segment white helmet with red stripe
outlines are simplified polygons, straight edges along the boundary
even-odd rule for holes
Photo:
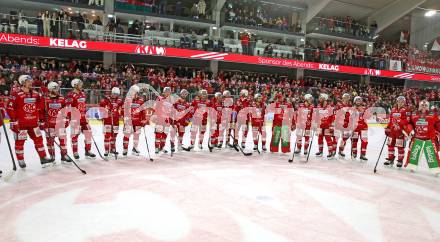
[[[22,85],[26,82],[25,81],[29,80],[33,80],[31,76],[29,75],[20,75],[18,79],[19,84]]]
[[[120,95],[121,92],[119,88],[117,87],[113,87],[111,91],[111,94],[116,95]]]
[[[82,80],[81,80],[77,78],[76,78],[71,81],[71,85],[73,88],[78,84],[82,83]]]
[[[328,100],[329,96],[327,95],[329,94],[323,93],[320,94],[320,99],[327,100]]]
[[[55,82],[50,82],[47,86],[48,90],[50,91],[58,89],[59,85]]]
[[[358,96],[356,96],[353,100],[354,102],[361,101],[362,101],[362,97]]]
[[[313,96],[310,94],[305,94],[304,97],[305,100],[308,101],[312,102],[313,100]]]

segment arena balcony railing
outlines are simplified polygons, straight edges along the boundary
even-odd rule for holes
[[[336,17],[332,18],[314,17],[307,25],[307,34],[315,33],[320,34],[333,36],[340,37],[348,39],[353,39],[371,42],[375,41],[374,40],[374,36],[375,30],[369,26],[363,25],[356,21],[355,20],[345,21],[338,20]]]
[[[106,0],[25,0],[27,1],[44,3],[45,4],[51,4],[67,6],[72,7],[88,8],[95,9],[99,10],[104,8],[104,1]]]
[[[133,0],[129,1],[123,0],[115,0],[115,12],[121,12],[145,16],[165,18],[179,20],[202,22],[210,24],[215,24],[215,22],[212,18],[212,12],[209,1],[195,0],[180,1],[172,0]]]
[[[27,34],[50,37],[87,40],[129,43],[169,47],[233,53],[290,59],[294,59],[334,64],[343,64],[355,66],[384,69],[388,66],[385,60],[369,57],[354,56],[346,61],[336,57],[336,53],[328,54],[323,50],[319,50],[319,58],[316,58],[316,48],[309,48],[299,47],[295,45],[285,45],[266,43],[252,38],[247,44],[237,39],[212,38],[206,35],[193,35],[182,33],[159,31],[144,30],[143,35],[136,35],[120,33],[124,31],[121,26],[112,26],[112,31],[107,27],[100,25],[63,20],[50,21],[51,25],[47,27],[43,21],[35,17],[27,17],[23,16],[18,22],[18,26],[6,25],[1,26],[0,32]],[[5,14],[10,17],[19,17]]]
[[[361,55],[342,53],[338,53],[336,48],[334,52],[329,52],[324,49],[319,49],[312,47],[308,47],[298,46],[294,43],[289,45],[288,43],[279,44],[269,43],[253,38],[249,42],[245,43],[241,40],[237,39],[230,39],[218,37],[211,37],[207,35],[200,35],[160,31],[144,29],[142,34],[126,34],[125,32],[128,26],[122,26],[120,25],[111,27],[88,23],[82,23],[74,21],[58,20],[44,21],[35,17],[22,16],[17,22],[9,21],[6,25],[0,21],[0,32],[9,33],[15,33],[60,38],[127,43],[158,46],[201,50],[232,53],[289,59],[303,60],[313,62],[361,67],[384,70],[409,71],[431,73],[435,73],[432,68],[414,68],[407,69],[407,63],[400,60],[394,60],[387,58],[381,58],[369,55]],[[20,17],[15,15],[3,14],[10,19]],[[419,58],[419,63],[423,60]]]
[[[222,10],[221,21],[223,26],[228,26],[237,28],[248,29],[294,35],[301,36],[305,36],[305,31],[302,27],[299,21],[292,21],[294,15],[298,16],[306,9],[297,7],[291,4],[280,4],[275,1],[264,1],[260,0],[244,1],[239,0],[235,1],[227,0]]]

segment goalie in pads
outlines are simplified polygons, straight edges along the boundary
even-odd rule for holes
[[[412,113],[409,123],[405,129],[406,133],[409,133],[411,138],[411,143],[405,166],[406,168],[407,166],[413,171],[417,167],[422,153],[424,153],[430,170],[438,174],[440,174],[438,148],[435,143],[436,135],[436,131],[440,131],[440,119],[435,113],[429,110],[429,102],[425,100],[420,102],[418,111]]]

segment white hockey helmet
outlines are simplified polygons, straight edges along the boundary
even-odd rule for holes
[[[313,100],[313,96],[310,94],[305,94],[304,97],[305,100],[312,101]]]
[[[419,107],[425,106],[429,108],[430,103],[428,102],[430,101],[425,100],[421,100],[419,103]]]
[[[164,87],[163,92],[164,93],[171,93],[171,88],[169,87]]]
[[[182,89],[180,92],[180,96],[187,95],[190,93],[185,89]]]
[[[224,91],[223,92],[223,96],[228,97],[231,95],[230,92],[231,91],[226,90]]]
[[[399,98],[398,96],[396,100],[399,101],[406,101],[406,98],[403,96],[399,96]]]
[[[119,88],[117,87],[113,87],[111,91],[111,94],[114,95],[120,95],[121,92]]]
[[[33,80],[31,76],[29,75],[20,75],[18,79],[19,84],[22,85],[23,85],[25,81],[29,80]]]
[[[254,95],[254,99],[262,98],[262,95],[259,93],[258,93]]]
[[[71,86],[74,88],[77,84],[82,83],[82,80],[81,80],[77,78],[73,79],[71,82]]]
[[[208,90],[202,89],[199,91],[200,96],[206,96],[208,94],[207,91]]]
[[[216,97],[214,98],[218,98],[222,97],[222,93],[220,92],[216,92],[214,96]]]
[[[130,89],[131,91],[132,89],[134,93],[139,93],[140,91],[140,87],[137,85],[133,85]]]
[[[321,99],[328,100],[329,97],[328,94],[324,93],[321,93],[319,98]]]
[[[357,96],[355,97],[354,97],[353,101],[355,102],[359,100],[360,101],[362,101],[362,97],[358,96]]]
[[[48,90],[50,91],[58,89],[59,86],[58,83],[54,82],[50,82],[47,86]]]
[[[348,99],[352,96],[348,93],[344,93],[342,96],[343,99]]]
[[[244,89],[243,88],[240,92],[240,96],[242,96],[242,95],[246,97],[248,96],[248,90]]]

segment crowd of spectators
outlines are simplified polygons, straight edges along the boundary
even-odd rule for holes
[[[327,41],[317,44],[307,43],[305,50],[305,59],[309,61],[342,65],[347,65],[351,66],[364,67],[372,68],[374,64],[373,58],[367,54],[365,50],[362,50],[360,46],[357,46],[347,42],[341,41]]]
[[[291,46],[291,54],[285,51],[277,52],[275,46],[269,43],[265,46],[263,50],[255,51],[258,36],[245,32],[238,35],[241,46],[241,53],[247,55],[262,55],[272,57],[299,59],[316,62],[387,70],[391,69],[401,71],[431,73],[440,75],[440,58],[432,56],[429,52],[417,50],[411,47],[406,43],[395,43],[381,42],[375,43],[372,53],[367,53],[366,47],[358,46],[343,41],[307,42],[306,46]],[[104,27],[100,17],[92,11],[88,14],[61,9],[57,11],[40,11],[37,17],[26,17],[22,11],[1,14],[0,21],[0,32],[27,34],[35,34],[41,36],[63,38],[100,40],[118,42],[125,42],[158,45],[164,45],[159,41],[148,43],[138,36],[144,35],[147,30],[157,30],[155,25],[144,21],[135,20],[123,24],[120,19],[110,19]],[[206,29],[200,30],[183,27],[187,29],[179,29],[175,27],[175,32],[180,32],[181,36],[172,41],[165,42],[165,45],[182,48],[201,49],[208,51],[229,52],[234,52],[234,48],[229,48],[222,38],[208,36]],[[241,11],[252,16],[264,16],[264,8],[255,7],[251,4],[247,4],[248,7],[228,9],[228,11]],[[354,33],[359,33],[356,22],[351,17],[346,17],[348,25],[344,26]],[[342,26],[335,25],[332,29],[338,32]],[[285,46],[287,43],[278,43]]]
[[[327,18],[317,18],[314,20],[318,22],[318,26],[320,30],[326,31],[339,34],[347,34],[358,37],[367,38],[373,38],[374,31],[371,30],[370,27],[363,25],[350,16],[343,17],[339,16]]]
[[[96,103],[100,94],[110,91],[112,87],[119,87],[124,91],[132,85],[140,82],[149,84],[157,90],[161,91],[165,86],[169,86],[177,93],[184,88],[194,95],[199,89],[206,89],[210,95],[218,91],[230,90],[233,95],[238,95],[241,89],[249,89],[249,94],[262,93],[270,99],[277,92],[283,92],[285,96],[293,101],[300,101],[305,93],[311,93],[316,97],[322,92],[330,94],[333,101],[340,100],[343,93],[350,93],[353,97],[358,95],[363,97],[367,105],[384,107],[387,111],[393,105],[397,96],[404,95],[408,101],[408,105],[416,106],[420,99],[425,97],[430,101],[440,101],[440,95],[436,89],[410,89],[395,85],[373,83],[369,85],[361,84],[355,81],[327,80],[307,78],[303,80],[298,80],[277,74],[270,74],[250,72],[230,71],[221,71],[216,75],[204,69],[187,67],[168,67],[124,64],[114,65],[105,71],[102,63],[90,61],[64,60],[37,58],[0,56],[0,93],[7,96],[10,89],[18,85],[16,80],[19,75],[24,73],[31,74],[35,79],[35,86],[45,85],[49,81],[57,81],[62,88],[70,88],[70,80],[78,77],[84,80],[85,88],[89,90],[90,103]]]
[[[210,19],[210,13],[209,9],[205,0],[188,0],[184,1],[176,0],[135,0],[131,1],[119,0],[115,0],[115,7],[119,9],[134,10],[145,12],[150,12],[158,14],[171,15],[178,16],[189,17],[196,20],[201,19]]]
[[[440,75],[440,56],[438,55],[434,56],[432,52],[418,50],[418,49],[409,47],[409,51],[407,63],[407,70],[412,72],[433,73],[439,75]]]
[[[38,12],[38,15],[34,17],[25,16],[21,10],[17,12],[14,11],[9,14],[2,14],[0,21],[0,32],[27,34],[34,34],[40,36],[63,38],[71,38],[80,39],[87,38],[84,34],[84,29],[95,30],[99,27],[102,27],[102,22],[100,17],[93,14],[91,15],[87,15],[77,12],[58,10],[60,11],[49,11],[49,10]]]
[[[105,0],[55,0],[53,1],[63,2],[67,2],[75,4],[87,4],[91,6],[103,6]]]
[[[406,70],[406,64],[408,59],[408,55],[409,45],[405,43],[396,43],[385,42],[381,43],[376,43],[375,46],[373,54],[376,57],[384,61],[380,62],[380,63],[378,67],[380,69],[389,69],[389,62],[390,60],[394,60],[401,61],[402,65],[402,70]]]
[[[431,52],[421,51],[411,47],[406,43],[397,43],[381,42],[375,43],[372,53],[368,54],[363,47],[342,41],[334,41],[314,42],[308,41],[304,49],[304,60],[309,61],[332,64],[371,68],[385,70],[391,70],[417,72],[440,74],[440,58],[432,56]],[[398,66],[390,67],[391,60],[398,61]]]
[[[282,31],[286,31],[298,33],[301,33],[302,31],[300,23],[293,23],[289,21],[289,17],[287,13],[284,13],[283,9],[275,9],[274,5],[268,4],[263,4],[259,1],[248,2],[234,1],[228,0],[225,4],[225,22],[242,25],[266,28],[277,29]]]

